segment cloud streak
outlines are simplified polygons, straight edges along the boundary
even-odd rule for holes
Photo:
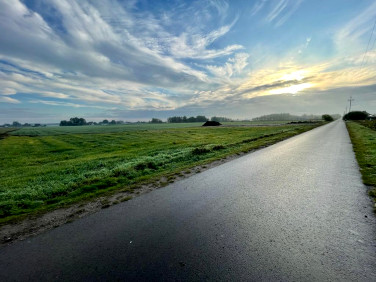
[[[297,10],[301,4],[302,4],[303,0],[282,0],[274,1],[260,0],[254,5],[251,11],[251,16],[254,16],[259,13],[263,10],[268,10],[264,19],[266,23],[273,24],[276,28],[284,24]]]

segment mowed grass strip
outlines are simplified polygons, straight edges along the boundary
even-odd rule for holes
[[[132,190],[138,184],[156,180],[165,175],[170,175],[191,167],[225,157],[229,155],[247,151],[275,143],[284,139],[311,129],[319,125],[293,125],[258,127],[224,127],[206,128],[202,127],[174,128],[161,125],[154,125],[148,129],[142,126],[133,130],[108,133],[103,129],[104,133],[94,133],[76,134],[70,133],[73,128],[66,128],[67,134],[61,134],[63,129],[59,127],[59,133],[55,135],[51,133],[34,136],[8,136],[0,141],[0,222],[5,222],[12,218],[32,212],[51,209],[77,201],[116,191]],[[91,130],[97,132],[106,127],[99,126]]]
[[[356,157],[359,165],[361,169],[362,178],[365,185],[375,187],[369,192],[376,202],[376,136],[376,131],[370,128],[376,128],[371,122],[366,123],[366,126],[356,122],[348,122],[346,123],[353,146]],[[376,123],[374,120],[373,123]]]

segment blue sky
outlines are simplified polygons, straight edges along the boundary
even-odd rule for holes
[[[244,119],[272,113],[286,112],[301,114],[343,113],[350,95],[354,97],[353,109],[376,113],[376,30],[369,41],[376,18],[376,2],[372,0],[284,0],[226,1],[222,0],[178,1],[128,1],[12,0],[0,0],[0,123],[17,121],[24,122],[56,122],[76,115],[91,120],[113,119],[130,120],[146,120],[153,117],[164,118],[174,115],[216,115]]]

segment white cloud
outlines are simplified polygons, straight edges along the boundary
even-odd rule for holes
[[[337,47],[338,52],[343,55],[348,54],[352,54],[357,53],[363,51],[364,53],[366,47],[364,42],[369,39],[370,34],[375,21],[376,13],[376,1],[355,17],[351,19],[348,23],[339,29],[335,36],[335,43]]]
[[[233,57],[228,59],[228,60],[223,66],[219,66],[209,65],[205,67],[216,76],[218,77],[225,78],[230,78],[234,75],[239,74],[241,74],[244,68],[248,65],[248,61],[249,55],[245,53],[238,53]]]
[[[161,20],[149,15],[145,17],[129,13],[126,8],[115,1],[111,2],[112,6],[101,2],[57,0],[51,1],[40,0],[35,11],[29,10],[21,1],[0,2],[0,26],[3,34],[0,38],[0,58],[11,64],[0,64],[0,86],[4,89],[4,93],[12,94],[16,92],[32,95],[63,99],[71,99],[94,103],[118,104],[127,107],[145,107],[149,102],[152,107],[176,107],[176,102],[170,103],[162,97],[155,97],[156,91],[153,95],[145,88],[156,87],[175,89],[197,89],[205,87],[210,83],[206,73],[191,67],[179,59],[205,59],[231,55],[243,47],[235,44],[219,49],[210,49],[210,45],[229,31],[236,21],[205,32],[197,30],[193,22],[180,33],[176,35],[166,31]],[[226,16],[227,2],[214,1],[209,4],[217,9],[223,20]],[[48,23],[43,17],[44,10],[52,9],[57,13],[56,22]],[[144,97],[145,92],[153,97]]]
[[[66,99],[70,97],[69,95],[62,93],[55,92],[49,91],[41,91],[39,94],[42,96],[55,98],[62,99]]]
[[[268,0],[261,0],[257,2],[253,7],[250,13],[252,17],[253,16],[255,15],[262,10],[265,5],[267,1]]]
[[[271,22],[279,16],[287,6],[288,2],[288,0],[279,0],[279,1],[270,12],[267,16],[266,19],[266,21]]]
[[[18,1],[16,6],[1,4],[1,8],[7,12],[0,15],[0,22],[4,35],[0,40],[0,53],[5,57],[19,59],[46,71],[53,68],[60,72],[79,72],[92,77],[109,77],[144,83],[149,85],[164,86],[175,83],[176,79],[183,79],[189,82],[198,83],[205,79],[205,75],[177,61],[172,57],[163,56],[158,52],[149,48],[142,43],[142,39],[139,39],[126,29],[120,34],[101,18],[98,10],[92,5],[87,2],[70,2],[61,0],[61,1],[46,2],[45,5],[52,5],[61,12],[62,24],[68,33],[55,33],[39,14],[30,11]],[[234,48],[231,46],[224,51],[220,50],[218,54],[230,54]],[[158,78],[145,74],[145,68],[151,73],[158,73]],[[220,56],[211,51],[210,56]],[[217,35],[209,34],[209,40]],[[159,79],[161,75],[165,79]]]
[[[376,15],[376,2],[375,2],[350,21],[341,29],[339,33],[339,37],[356,40],[358,38],[366,33],[371,30],[373,26],[372,24]]]
[[[267,23],[273,23],[277,27],[283,25],[296,11],[299,7],[303,1],[304,0],[279,0],[276,5],[274,0],[271,4],[272,8],[273,7],[268,14],[265,19]]]
[[[4,96],[0,96],[0,103],[7,103],[16,104],[20,103],[20,101],[16,99],[10,97]]]
[[[106,109],[110,109],[112,108],[100,106],[85,105],[73,103],[63,102],[57,101],[39,100],[31,100],[30,103],[38,104],[42,104],[54,106],[63,106],[77,108],[89,108]]]
[[[209,59],[232,54],[237,50],[243,49],[244,47],[240,45],[236,44],[227,46],[223,49],[215,50],[217,49],[208,49],[208,47],[219,38],[223,36],[228,33],[232,26],[235,24],[236,20],[234,20],[232,24],[223,26],[206,34],[200,34],[196,33],[192,34],[184,33],[177,37],[170,38],[171,44],[167,49],[173,57],[178,58],[205,59]]]
[[[18,92],[14,89],[10,88],[5,88],[1,90],[0,91],[2,95],[13,95],[17,93]]]

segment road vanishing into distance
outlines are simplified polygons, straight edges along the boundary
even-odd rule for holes
[[[337,121],[244,156],[124,203],[109,208],[24,241],[20,241],[0,248],[0,281],[54,281],[59,280],[72,281],[135,280],[140,281],[169,280],[296,281],[376,281],[376,218],[372,210],[372,202],[367,195],[367,189],[363,184],[344,122]]]

